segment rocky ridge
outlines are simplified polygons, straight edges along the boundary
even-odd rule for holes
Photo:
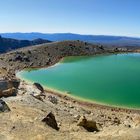
[[[14,49],[16,49],[24,47],[36,45],[46,43],[52,42],[51,41],[43,39],[41,39],[39,38],[31,41],[29,40],[20,40],[9,38],[4,38],[0,36],[0,53],[4,53]]]
[[[1,54],[0,57],[0,71],[3,75],[5,72],[5,75],[10,77],[15,77],[15,72],[19,70],[21,70],[25,68],[30,68],[47,67],[56,63],[61,59],[64,57],[69,56],[74,56],[89,55],[93,55],[107,53],[127,52],[132,51],[136,51],[133,49],[128,49],[124,47],[120,48],[106,48],[101,45],[95,45],[90,43],[84,42],[78,40],[76,41],[70,41],[56,42],[39,45],[35,47],[28,47],[24,48],[9,52],[5,54]]]

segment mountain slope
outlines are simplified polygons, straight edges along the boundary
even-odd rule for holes
[[[36,39],[31,41],[27,40],[19,40],[8,38],[4,38],[0,36],[0,53],[2,53],[15,49],[24,47],[29,46],[41,44],[50,42],[52,42],[47,40],[41,39]]]
[[[38,38],[47,39],[54,41],[72,40],[78,40],[85,41],[93,43],[102,44],[109,46],[131,46],[140,47],[140,38],[127,37],[119,36],[113,36],[97,35],[84,35],[68,33],[59,33],[51,34],[35,33],[2,33],[4,34],[0,34],[4,37],[12,38],[17,39],[25,39],[30,40]]]

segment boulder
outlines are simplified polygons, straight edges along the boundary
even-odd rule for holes
[[[13,87],[17,89],[18,89],[18,88],[20,84],[20,80],[14,79],[10,81]]]
[[[28,56],[24,56],[23,59],[24,61],[29,62],[30,62],[30,60]]]
[[[12,96],[16,96],[17,92],[17,89],[13,87],[8,89],[7,89],[0,92],[0,97],[7,97]]]
[[[40,94],[36,96],[41,99],[41,96],[43,96],[45,100],[46,96],[44,92],[44,89],[41,84],[37,83],[32,84],[40,91]],[[42,100],[43,100],[43,99],[42,98]]]
[[[13,80],[1,80],[0,83],[0,99],[2,97],[15,96],[17,92],[18,86],[19,88],[20,81],[15,79]]]
[[[6,103],[2,100],[0,98],[0,114],[2,112],[6,112],[10,111],[10,109]]]
[[[6,90],[13,87],[17,89],[19,87],[20,81],[15,79],[11,80],[0,80],[0,91]]]
[[[14,61],[23,61],[23,56],[19,54],[16,54]]]
[[[59,128],[54,115],[51,111],[42,121],[43,122],[44,122],[49,126],[58,131],[59,129]]]
[[[43,93],[44,92],[44,88],[40,85],[42,84],[36,83],[32,84]]]
[[[53,104],[57,104],[58,103],[58,99],[54,96],[49,95],[48,97],[49,101],[53,103]]]
[[[11,88],[11,86],[7,80],[1,80],[0,83],[0,91],[8,89],[10,86]]]
[[[80,126],[84,127],[86,130],[90,132],[99,131],[96,125],[96,122],[92,120],[87,120],[85,116],[84,116],[80,117],[80,118],[77,125]]]

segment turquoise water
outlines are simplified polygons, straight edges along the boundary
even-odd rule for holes
[[[56,90],[63,92],[68,92],[72,96],[76,96],[89,101],[97,102],[102,104],[114,106],[118,106],[130,108],[140,108],[140,53],[127,53],[129,54],[124,54],[102,55],[94,56],[86,57],[88,56],[76,57],[68,57],[56,65],[52,67],[40,69],[36,69],[26,70],[22,71],[17,74],[17,77],[30,81],[34,82],[38,82],[44,86]]]

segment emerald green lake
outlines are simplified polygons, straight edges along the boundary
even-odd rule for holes
[[[131,108],[135,108],[140,109],[140,53],[129,53],[127,54],[119,54],[107,55],[89,56],[71,57],[67,57],[53,67],[38,69],[25,70],[17,73],[17,77],[18,77],[26,81],[26,80],[32,82],[37,82],[41,84],[45,87],[59,91],[63,93],[68,92],[70,96],[74,96],[89,101],[107,105],[124,107]]]

